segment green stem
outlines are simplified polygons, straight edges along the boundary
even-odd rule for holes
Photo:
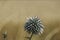
[[[32,33],[29,39],[30,40],[32,39],[33,33]]]
[[[30,40],[32,39],[33,34],[32,32],[30,37],[24,37]]]

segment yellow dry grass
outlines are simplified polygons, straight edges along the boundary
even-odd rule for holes
[[[7,40],[27,40],[23,37],[28,36],[29,36],[24,30],[24,24],[26,20],[27,17],[33,16],[37,16],[42,19],[42,22],[45,27],[44,29],[44,33],[41,35],[34,35],[32,39],[33,40],[60,40],[59,36],[60,37],[59,31],[60,32],[59,28],[60,30],[60,1],[58,0],[25,0],[27,1],[23,0],[0,0],[0,40],[4,40],[3,39],[2,33],[6,31],[7,31],[8,35],[7,33]]]

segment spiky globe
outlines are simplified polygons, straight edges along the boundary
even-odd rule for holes
[[[30,33],[36,34],[44,32],[43,31],[43,26],[41,22],[41,19],[40,21],[38,17],[32,17],[28,18],[28,20],[26,22],[24,27],[27,32]]]

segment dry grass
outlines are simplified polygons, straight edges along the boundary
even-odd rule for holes
[[[5,1],[0,1],[0,40],[3,40],[3,38],[2,38],[2,34],[4,31],[7,31],[9,33],[7,34],[8,35],[7,38],[8,40],[24,40],[24,39],[26,40],[24,37],[26,36],[30,36],[24,31],[24,24],[26,20],[26,17],[29,17],[29,16],[37,16],[40,17],[42,19],[43,24],[46,27],[44,28],[44,33],[42,35],[35,35],[33,37],[32,40],[46,40],[46,38],[48,38],[48,40],[55,40],[56,39],[56,40],[60,40],[59,36],[60,37],[60,35],[59,32],[58,33],[57,32],[55,36],[53,35],[53,36],[49,36],[50,34],[52,35],[52,34],[54,34],[54,31],[55,29],[59,28],[58,31],[60,31],[59,29],[60,29],[60,1],[56,0],[55,1],[49,0],[47,1],[47,0],[46,1],[20,1],[19,0],[18,1],[16,0],[16,1],[11,1],[10,0],[8,1],[8,0]],[[48,38],[48,36],[50,37]],[[49,38],[51,38],[49,39]]]

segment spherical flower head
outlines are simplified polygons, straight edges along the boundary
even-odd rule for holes
[[[43,26],[40,19],[36,16],[37,17],[29,17],[26,22],[24,28],[28,33],[38,34],[43,32]]]

